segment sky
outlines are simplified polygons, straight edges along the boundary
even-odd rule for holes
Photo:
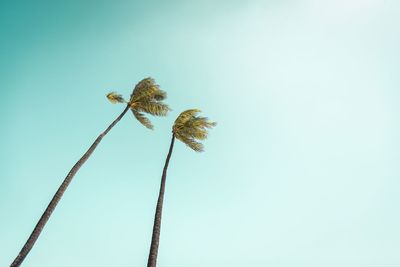
[[[146,266],[161,173],[169,145],[173,121],[184,109],[199,108],[203,114],[218,123],[205,142],[205,153],[196,153],[177,140],[168,172],[158,263],[162,267],[236,267],[248,266],[301,267],[392,267],[400,265],[400,215],[398,208],[400,201],[400,90],[400,35],[399,0],[365,0],[133,1],[0,1],[0,128],[0,266],[8,266],[19,252],[51,198],[74,163],[80,158],[97,136],[120,114],[124,106],[110,104],[104,96],[110,91],[116,91],[128,98],[136,82],[151,75],[168,95],[167,102],[173,109],[166,118],[151,118],[155,131],[146,130],[129,112],[103,140],[91,157],[75,177],[23,265],[27,267],[114,266],[112,267]]]

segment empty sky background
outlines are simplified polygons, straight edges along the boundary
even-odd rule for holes
[[[205,115],[219,123],[205,143],[205,153],[197,154],[178,141],[171,159],[167,184],[159,256],[159,267],[241,267],[248,266],[301,267],[392,267],[400,265],[400,137],[399,109],[400,97],[400,3],[396,0],[164,1],[4,1],[0,1],[0,128],[0,266],[8,266],[20,250],[52,196],[72,166],[100,133],[123,109],[123,105],[112,105],[104,98],[107,92],[115,90],[128,97],[134,85],[142,78],[152,76],[168,94],[168,102],[173,110],[167,118],[153,119],[155,130],[150,131],[141,126],[130,113],[107,135],[87,163],[77,174],[23,266],[30,267],[77,267],[81,266],[112,267],[146,266],[154,213],[162,168],[169,144],[172,123],[181,111],[193,107],[202,109]]]

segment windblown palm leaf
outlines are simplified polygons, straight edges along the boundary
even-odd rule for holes
[[[137,120],[148,129],[153,129],[153,126],[150,120],[146,117],[144,113],[150,114],[154,116],[166,116],[170,109],[167,104],[161,102],[166,99],[167,95],[165,91],[162,91],[152,78],[149,77],[142,80],[136,85],[130,97],[128,104],[134,115]],[[125,102],[121,96],[114,92],[107,94],[107,98],[113,103],[121,103]]]
[[[142,102],[137,102],[135,106],[134,107],[136,110],[148,113],[155,116],[166,116],[169,110],[169,109],[168,105],[165,104],[160,102],[152,101],[140,101]]]
[[[123,95],[118,94],[115,92],[111,92],[106,95],[106,96],[110,102],[114,104],[117,103],[124,103],[125,101],[123,97],[121,96]]]
[[[145,117],[143,113],[136,111],[138,110],[131,109],[132,112],[136,119],[143,125],[147,128],[149,129],[153,129],[154,128],[152,124],[149,119]]]
[[[208,130],[216,125],[216,122],[211,122],[207,119],[209,118],[197,116],[201,111],[197,109],[190,109],[181,113],[176,120],[173,127],[173,132],[175,137],[197,152],[203,151],[203,145],[197,140],[204,140],[207,138]]]
[[[148,77],[140,81],[135,87],[131,95],[130,102],[130,103],[134,103],[139,102],[142,100],[151,100],[153,99],[157,101],[166,99],[166,93],[160,89],[158,84],[156,84],[153,78]]]

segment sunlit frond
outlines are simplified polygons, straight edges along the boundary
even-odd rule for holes
[[[117,103],[124,103],[125,101],[123,97],[121,96],[123,95],[118,94],[115,92],[111,92],[106,95],[106,96],[110,102],[114,104]]]
[[[162,91],[163,90],[159,90],[155,92],[154,97],[155,100],[160,101],[165,100],[167,96],[166,92]]]
[[[133,109],[131,109],[132,112],[136,119],[143,125],[147,128],[149,129],[153,129],[153,125],[152,124],[148,118],[144,116],[144,114]]]
[[[197,140],[206,140],[208,133],[208,129],[210,129],[217,124],[214,122],[210,122],[207,117],[203,117],[195,116],[201,111],[197,109],[191,109],[183,112],[179,115],[174,124],[173,128],[173,132],[175,137],[197,152],[203,151],[203,145]]]
[[[186,137],[186,136],[178,134],[176,134],[175,137],[179,140],[186,144],[186,145],[192,149],[197,152],[202,152],[204,151],[204,147],[202,143],[199,142],[194,140],[194,139]]]
[[[193,117],[197,114],[201,112],[201,110],[197,109],[190,109],[181,113],[175,121],[174,126],[175,127],[179,127],[184,125],[189,119]]]
[[[155,83],[154,79],[149,77],[142,80],[136,85],[131,95],[130,103],[134,103],[144,99],[147,100],[155,99],[156,100],[163,100],[166,98],[166,94],[164,91],[160,90],[159,86]]]
[[[161,102],[166,99],[167,95],[166,92],[162,91],[152,78],[145,78],[138,83],[135,87],[131,95],[129,103],[130,108],[137,114],[141,114],[135,116],[142,124],[149,128],[151,128],[145,125],[151,125],[149,119],[145,118],[143,113],[147,113],[156,116],[166,116],[170,109],[167,104]]]
[[[134,106],[136,110],[148,113],[155,116],[166,116],[169,110],[170,110],[168,106],[168,105],[165,104],[160,102],[152,101],[142,101],[144,102],[139,102]]]

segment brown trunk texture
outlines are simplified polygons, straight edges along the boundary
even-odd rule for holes
[[[163,203],[164,196],[167,171],[168,166],[171,156],[174,144],[175,136],[173,133],[168,154],[166,160],[162,176],[160,189],[157,203],[153,229],[151,245],[148,261],[147,267],[156,267],[160,235],[161,223]]]
[[[10,267],[16,267],[20,266],[34,245],[51,215],[71,181],[77,172],[90,156],[103,138],[121,119],[129,109],[128,105],[121,114],[109,125],[105,131],[101,133],[87,151],[78,161],[73,167],[68,174],[48,205],[25,244],[13,262]]]

